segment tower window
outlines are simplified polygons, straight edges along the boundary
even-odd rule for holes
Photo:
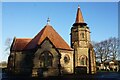
[[[86,58],[87,57],[84,56],[80,57],[80,65],[86,65]]]
[[[85,58],[82,58],[81,61],[81,65],[85,65]]]
[[[81,33],[82,38],[84,38],[84,33]]]

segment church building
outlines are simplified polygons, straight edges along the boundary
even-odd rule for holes
[[[12,43],[10,50],[10,54],[8,58],[8,71],[15,74],[21,74],[35,76],[45,76],[43,77],[51,76],[55,76],[67,74],[72,74],[85,73],[92,74],[96,73],[96,62],[95,55],[93,47],[91,43],[90,36],[90,30],[86,23],[85,24],[84,20],[79,6],[77,10],[76,18],[75,22],[71,28],[71,34],[70,32],[71,40],[71,48],[64,40],[54,29],[49,23],[50,21],[48,17],[47,23],[48,22],[40,32],[33,38],[17,38],[15,37]]]

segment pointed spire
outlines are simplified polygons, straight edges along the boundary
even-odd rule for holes
[[[47,25],[50,24],[50,18],[48,17],[47,21]]]
[[[76,14],[76,19],[75,23],[84,23],[84,21],[81,10],[80,11],[80,6],[78,4],[77,16]]]

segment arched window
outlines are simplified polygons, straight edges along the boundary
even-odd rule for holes
[[[87,64],[86,57],[87,56],[81,56],[80,59],[80,65],[86,65]]]
[[[81,33],[81,37],[84,38],[84,33]]]
[[[85,65],[85,58],[82,57],[81,61],[81,65]]]
[[[53,57],[51,53],[47,51],[48,52],[43,52],[40,56],[40,66],[45,67],[51,67],[52,65],[52,61]]]
[[[65,55],[64,60],[65,63],[69,63],[70,59],[69,55]]]

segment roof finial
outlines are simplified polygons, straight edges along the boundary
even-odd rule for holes
[[[80,8],[80,5],[78,5],[78,8]]]
[[[50,18],[48,16],[47,20],[47,24],[51,23],[50,22]]]

